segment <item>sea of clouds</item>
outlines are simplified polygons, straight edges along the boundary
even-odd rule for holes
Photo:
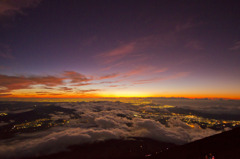
[[[175,116],[169,119],[166,126],[157,121],[158,117],[157,115],[147,113],[143,114],[141,110],[145,110],[149,112],[153,111],[152,108],[140,106],[132,105],[128,103],[114,102],[85,102],[81,103],[57,103],[58,106],[69,109],[75,109],[75,114],[81,117],[75,118],[71,115],[64,112],[58,112],[55,114],[50,114],[52,120],[64,119],[70,122],[62,126],[54,127],[44,131],[28,134],[20,134],[13,138],[1,141],[0,146],[0,158],[8,158],[23,157],[36,156],[58,152],[67,149],[67,146],[85,143],[90,143],[110,139],[125,139],[129,137],[146,137],[161,141],[174,143],[177,144],[182,144],[186,143],[219,133],[219,131],[215,131],[211,129],[203,129],[196,125],[194,128],[189,126],[185,123]],[[167,109],[163,109],[160,111],[168,111]]]
[[[181,108],[189,109],[199,111],[204,113],[217,114],[240,114],[240,100],[223,100],[215,99],[217,100],[205,99],[161,99],[155,98],[150,100],[153,104],[154,103],[162,105],[172,105]]]

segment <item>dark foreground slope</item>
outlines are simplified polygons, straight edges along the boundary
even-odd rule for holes
[[[152,155],[153,154],[159,153],[172,147],[177,146],[174,144],[162,142],[146,138],[132,138],[125,140],[115,139],[104,141],[94,143],[90,144],[77,145],[69,147],[69,151],[65,151],[50,155],[31,158],[32,159],[138,159],[145,158]]]
[[[151,158],[168,159],[205,159],[206,155],[210,156],[210,153],[216,159],[240,159],[240,128],[234,128],[236,129],[212,136],[184,145],[175,147],[157,155]]]
[[[54,154],[30,159],[94,159],[139,159],[144,158],[155,159],[205,159],[206,155],[210,156],[211,153],[214,157],[214,159],[240,159],[240,128],[236,128],[232,130],[225,132],[190,143],[184,145],[178,146],[170,143],[166,143],[144,138],[134,138],[130,140],[111,140],[99,142],[91,144],[87,144],[75,146],[71,146],[69,151],[61,152]]]

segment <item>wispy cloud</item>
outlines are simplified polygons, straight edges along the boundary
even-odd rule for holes
[[[64,78],[52,76],[33,76],[29,77],[23,76],[16,76],[0,75],[0,86],[6,88],[6,90],[11,91],[11,90],[26,89],[31,87],[29,86],[36,85],[41,85],[50,86],[50,87],[59,85],[63,84],[63,82]]]
[[[123,86],[121,83],[122,82],[126,82],[132,81],[132,80],[140,77],[151,76],[159,76],[159,74],[167,71],[169,69],[167,68],[161,68],[155,67],[151,65],[139,65],[130,70],[126,72],[119,73],[115,73],[98,78],[98,80],[107,79],[117,78],[116,80],[112,81],[105,81],[98,83],[101,84],[113,84],[106,87],[116,87]],[[148,81],[151,82],[151,80]],[[146,83],[148,82],[146,81],[145,81]],[[135,81],[134,83],[136,84]],[[140,82],[139,80],[138,82]],[[141,82],[143,82],[142,80]],[[123,85],[125,86],[127,85]]]
[[[9,69],[9,67],[0,65],[0,70],[4,70]]]
[[[153,66],[149,65],[141,65],[143,66],[139,66],[134,69],[131,70],[125,73],[123,76],[124,77],[136,76],[143,75],[155,74],[164,72],[168,70],[167,68],[157,68]]]
[[[70,79],[71,79],[71,83],[78,83],[90,81],[93,79],[87,77],[84,75],[74,71],[65,71],[63,74],[64,77]]]
[[[176,25],[175,30],[177,32],[178,32],[190,29],[196,26],[197,24],[194,23],[190,21],[188,21],[184,23],[180,23]]]
[[[0,52],[0,57],[8,59],[13,59],[14,58],[12,54],[8,53],[6,53]]]
[[[119,87],[119,85],[111,85],[108,87]]]
[[[80,83],[76,84],[72,84],[71,86],[82,86],[93,85],[95,83]]]
[[[189,76],[189,72],[179,72],[181,73],[177,73],[173,75],[163,77],[159,77],[148,79],[134,81],[133,84],[144,84],[149,83],[162,81],[167,80],[175,79],[187,76],[188,74]]]
[[[240,41],[235,42],[234,45],[229,49],[235,51],[237,50],[240,50]]]
[[[1,0],[0,3],[0,17],[8,16],[12,16],[16,14],[24,14],[23,9],[28,8],[36,7],[41,1],[42,0]]]
[[[124,77],[130,77],[128,76],[138,75],[142,74],[148,70],[152,68],[150,67],[144,66],[141,66],[137,67],[137,68],[130,71],[126,73],[125,73]]]
[[[60,87],[59,90],[67,92],[72,92],[73,88],[65,87]]]
[[[3,44],[0,43],[0,57],[2,58],[9,59],[13,59],[14,57],[11,53],[11,49],[9,45]]]
[[[43,91],[38,91],[40,92],[36,92],[34,93],[41,94],[46,94],[51,92]]]
[[[129,70],[133,65],[137,65],[142,64],[149,60],[149,55],[142,54],[138,54],[134,53],[136,54],[130,54],[128,55],[128,59],[121,60],[113,63],[109,63],[108,65],[108,62],[106,67],[105,65],[105,67],[100,70],[102,71],[108,71],[113,69],[126,68],[126,66]],[[105,62],[104,64],[106,64]]]
[[[2,86],[0,86],[0,92],[1,94],[8,93],[9,93],[9,89],[8,91],[7,88]]]
[[[89,89],[87,90],[80,90],[77,92],[84,94],[85,93],[89,93],[93,92],[100,91],[100,89]]]
[[[0,97],[4,97],[12,95],[13,94],[7,93],[5,94],[0,94]]]
[[[114,68],[120,67],[125,65],[127,62],[128,61],[120,61],[122,62],[118,62],[114,64],[111,64],[101,69],[101,71],[108,71]]]
[[[163,72],[167,70],[167,68],[161,68],[163,69],[156,68],[152,66],[141,66],[143,67],[138,67],[125,73],[117,74],[119,73],[114,73],[98,77],[99,76],[92,76],[88,77],[80,73],[73,71],[66,71],[58,76],[48,75],[43,76],[39,76],[5,75],[0,75],[0,94],[14,94],[14,90],[17,95],[20,90],[26,89],[30,91],[26,95],[30,96],[32,92],[38,95],[45,95],[52,96],[56,95],[61,96],[65,94],[76,96],[77,95],[87,95],[92,94],[94,95],[99,92],[104,91],[103,87],[111,87],[130,86],[125,82],[132,84],[142,84],[161,81],[166,80],[174,79],[186,76],[189,74],[185,72],[183,72],[167,76],[163,76],[159,77],[159,73]],[[154,75],[155,78],[146,79],[142,79],[144,77],[147,75]],[[96,89],[95,85],[96,86],[100,86],[101,89]],[[140,79],[137,76],[141,76],[141,81],[136,79]],[[87,86],[90,85],[92,86],[89,88],[83,86]]]
[[[195,40],[190,40],[192,41],[188,41],[185,46],[187,48],[194,49],[195,50],[199,50],[203,49],[203,47],[201,43],[199,41]]]
[[[59,96],[64,94],[58,93],[50,93],[47,95],[55,96]]]
[[[34,76],[32,77],[26,77],[24,78],[33,82],[35,83],[33,84],[40,84],[48,86],[55,86],[63,84],[63,80],[66,78],[54,76],[42,76],[44,77],[38,76]]]
[[[26,89],[31,90],[39,90],[35,92],[39,95],[62,95],[63,92],[67,93],[71,93],[75,91],[77,91],[83,94],[83,93],[87,93],[91,92],[98,91],[98,89],[79,90],[79,86],[81,86],[92,85],[93,83],[86,83],[89,81],[94,79],[89,78],[77,72],[71,71],[67,71],[62,74],[63,75],[57,76],[49,76],[51,75],[43,76],[21,76],[23,75],[16,76],[4,75],[0,75],[0,93],[3,94],[10,93],[11,91],[18,90]],[[95,79],[98,80],[112,78],[117,75],[111,74],[113,75],[109,75],[101,77],[101,79]],[[67,79],[70,82],[66,82]],[[43,91],[38,91],[41,90]]]
[[[168,68],[159,68],[161,69],[157,69],[153,72],[156,73],[160,73],[164,72],[168,70]]]
[[[121,74],[115,73],[111,74],[110,74],[103,76],[100,77],[99,80],[108,79],[115,78],[119,76]]]
[[[101,54],[96,57],[100,58],[98,57],[102,58],[103,62],[106,64],[112,63],[117,61],[130,54],[134,51],[136,47],[136,43],[135,42],[131,42],[131,43],[126,44],[114,49],[107,52]]]

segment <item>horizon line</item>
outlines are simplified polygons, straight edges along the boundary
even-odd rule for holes
[[[0,97],[0,101],[3,101],[5,99],[19,99],[17,100],[24,99],[95,99],[93,98],[98,99],[109,99],[126,98],[145,98],[145,99],[149,98],[153,98],[158,99],[156,98],[165,99],[193,99],[210,100],[240,100],[240,98],[230,98],[224,97],[226,98],[222,97],[191,97],[177,96],[179,97],[173,96],[168,97],[162,96],[155,96],[141,97],[134,96],[130,97]]]

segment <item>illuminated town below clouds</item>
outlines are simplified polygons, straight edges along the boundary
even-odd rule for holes
[[[219,113],[215,114],[214,110],[210,110],[210,114],[207,112],[196,111],[196,110],[207,109],[207,106],[213,104],[218,105],[224,101],[219,100],[208,100],[206,99],[202,100],[194,99],[196,100],[186,99],[162,99],[154,98],[150,99],[142,98],[104,98],[95,99],[89,98],[91,99],[42,99],[42,101],[38,100],[34,102],[37,99],[33,99],[29,102],[25,104],[21,102],[19,103],[9,101],[7,106],[7,102],[2,102],[1,105],[0,117],[2,129],[2,133],[10,134],[39,131],[58,126],[64,126],[68,127],[68,124],[72,125],[72,122],[76,122],[80,124],[90,124],[92,119],[88,117],[81,117],[81,113],[77,113],[71,109],[68,110],[61,108],[61,105],[69,105],[65,102],[72,103],[74,110],[74,105],[79,105],[79,110],[82,105],[89,105],[90,108],[99,107],[99,112],[101,109],[101,105],[104,107],[108,105],[116,105],[116,107],[120,106],[122,102],[127,104],[136,113],[126,114],[117,114],[118,117],[132,119],[136,118],[145,119],[150,119],[159,122],[167,127],[170,127],[169,120],[177,119],[186,124],[186,127],[204,129],[209,128],[218,131],[228,130],[232,128],[240,126],[240,118],[237,120],[237,115],[231,114],[226,116],[227,111]],[[235,109],[239,110],[235,105],[239,104],[239,102],[233,101],[225,101],[229,106],[233,105],[233,110],[229,110],[232,114]],[[186,106],[181,105],[193,103],[194,102],[202,106],[202,108],[193,105],[191,110]],[[179,104],[179,106],[167,105],[161,105],[157,103],[170,103],[174,104],[174,102]],[[23,112],[29,112],[33,118],[25,119],[27,115]],[[19,114],[21,121],[14,117],[15,113]],[[130,127],[132,123],[125,123]],[[45,115],[39,115],[42,111]],[[22,109],[21,105],[26,105]],[[10,107],[14,104],[14,108]],[[24,115],[21,117],[21,112]],[[14,111],[10,109],[16,109]]]
[[[139,118],[149,118],[160,121],[160,123],[165,124],[163,125],[168,126],[168,119],[172,118],[173,117],[179,118],[181,120],[186,123],[186,125],[191,127],[194,128],[194,127],[209,128],[216,130],[223,130],[226,128],[232,128],[240,126],[240,121],[230,120],[220,120],[205,118],[195,115],[191,115],[191,113],[187,114],[169,113],[161,113],[153,111],[147,111],[143,108],[142,108],[137,112],[141,114],[135,114],[130,118],[134,117]],[[5,130],[4,134],[5,133],[9,133],[7,131],[16,133],[23,132],[27,131],[32,132],[39,130],[43,128],[48,128],[56,126],[62,126],[69,123],[71,121],[63,119],[54,120],[46,118],[42,118],[44,119],[38,119],[30,122],[26,122],[19,124],[13,125],[13,127],[9,130]],[[158,109],[168,108],[172,108],[175,106],[150,106],[151,108]],[[81,119],[78,121],[84,123],[88,122],[88,119]],[[6,116],[9,114],[5,113],[0,113],[0,116]]]

